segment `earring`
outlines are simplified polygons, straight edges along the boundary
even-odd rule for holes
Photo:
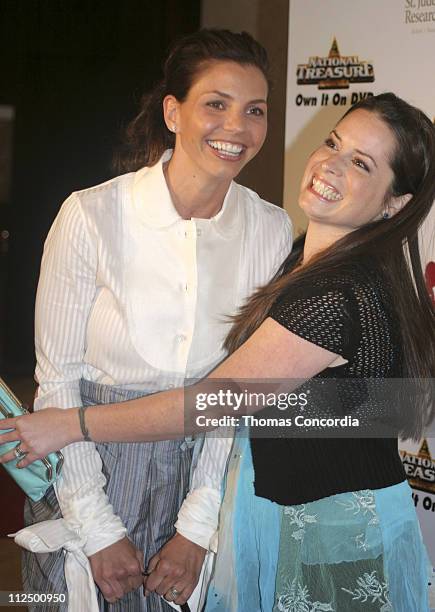
[[[383,214],[383,216],[382,216],[384,220],[388,219],[390,216],[388,212],[386,210]]]
[[[175,123],[172,127],[172,130],[175,134],[177,131],[177,126]]]

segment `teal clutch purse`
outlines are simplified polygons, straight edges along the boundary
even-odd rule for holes
[[[40,460],[37,460],[28,466],[23,468],[17,468],[18,458],[2,465],[30,499],[37,501],[43,497],[48,489],[56,480],[60,474],[63,463],[63,456],[61,452],[57,451]],[[0,420],[23,415],[29,413],[1,378],[0,379]],[[1,432],[0,435],[0,455],[14,449],[17,445],[17,442],[1,443]]]

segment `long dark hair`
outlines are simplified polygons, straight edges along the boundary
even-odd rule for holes
[[[381,267],[392,289],[395,310],[401,331],[404,355],[404,376],[410,378],[431,379],[435,370],[435,314],[425,284],[418,245],[418,229],[428,214],[435,199],[435,127],[423,112],[391,93],[386,93],[364,99],[349,109],[345,115],[361,109],[374,113],[384,121],[395,137],[396,145],[391,164],[394,176],[389,195],[398,196],[411,193],[413,198],[393,217],[372,222],[351,232],[320,253],[301,268],[293,269],[303,251],[305,236],[301,236],[296,242],[293,250],[270,283],[256,292],[234,318],[234,325],[226,339],[226,348],[231,352],[237,349],[258,327],[264,320],[274,302],[294,284],[303,281],[309,282],[326,271],[340,270],[359,260],[363,256],[374,256]],[[421,409],[415,412],[412,420],[401,434],[405,437],[419,438],[424,427],[435,417],[435,405],[433,396],[430,392]]]
[[[163,98],[171,93],[180,103],[184,101],[197,76],[211,61],[231,61],[243,65],[255,66],[262,72],[270,87],[269,66],[266,50],[247,32],[235,33],[228,30],[210,29],[203,29],[178,40],[172,47],[163,66],[163,78],[151,91],[142,97],[140,111],[127,127],[122,145],[114,160],[114,167],[119,172],[133,171],[145,166],[152,166],[159,160],[164,150],[175,147],[175,135],[169,131],[165,123],[163,113]]]

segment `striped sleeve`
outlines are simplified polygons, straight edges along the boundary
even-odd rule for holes
[[[233,428],[220,428],[206,434],[200,456],[192,480],[191,488],[179,512],[175,526],[178,532],[188,539],[208,550],[216,552],[217,542],[218,519],[221,499],[222,480],[233,441]]]
[[[35,322],[36,376],[39,386],[35,411],[50,406],[65,408],[81,406],[79,384],[83,370],[87,322],[96,292],[96,270],[97,262],[95,246],[91,244],[78,197],[74,193],[64,203],[50,231],[45,244],[36,301]],[[114,515],[103,488],[106,483],[99,454],[93,443],[77,443],[63,449],[65,460],[62,477],[58,482],[56,491],[63,516],[80,534],[86,541],[85,554],[90,555],[122,538],[126,531],[118,517]]]

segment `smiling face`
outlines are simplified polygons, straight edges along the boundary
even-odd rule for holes
[[[231,61],[213,61],[205,66],[199,73],[183,102],[178,102],[174,96],[167,96],[164,101],[165,122],[170,130],[176,126],[176,141],[173,159],[187,173],[192,172],[196,176],[201,175],[207,180],[231,181],[241,170],[259,151],[265,139],[267,130],[267,101],[268,87],[265,77],[258,68],[248,65],[241,65]]]
[[[394,176],[390,164],[394,154],[396,143],[395,138],[387,125],[374,113],[359,109],[352,112],[342,119],[326,140],[309,158],[303,177],[299,199],[299,204],[311,221],[331,225],[340,236],[368,223],[382,218],[384,211],[391,216],[400,208],[399,199],[391,196],[390,191]]]

